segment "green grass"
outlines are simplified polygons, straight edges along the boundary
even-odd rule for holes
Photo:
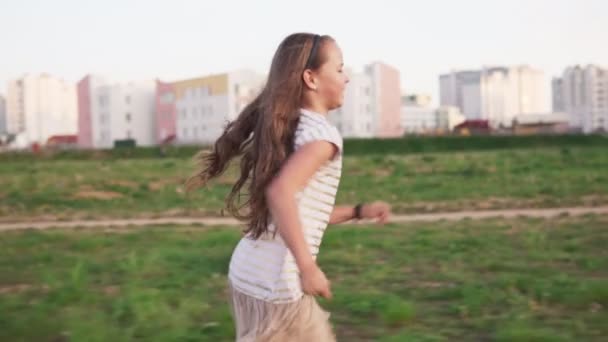
[[[402,138],[348,138],[344,139],[345,152],[349,155],[430,153],[435,152],[459,152],[489,150],[555,147],[608,147],[608,135],[578,135],[551,135],[507,136],[484,135],[470,136],[415,136],[409,135]],[[209,148],[209,146],[201,145],[182,145],[178,146],[165,146],[162,151],[159,146],[151,147],[121,148],[88,150],[45,150],[35,154],[28,152],[10,152],[0,154],[0,162],[19,160],[23,161],[44,160],[102,160],[132,158],[136,159],[169,157],[174,158],[189,158],[202,148]]]
[[[345,156],[344,171],[337,198],[337,205],[380,199],[390,202],[396,212],[410,212],[518,207],[546,207],[608,203],[608,154],[605,147],[551,148],[466,152]],[[168,215],[218,215],[223,207],[225,197],[235,179],[235,167],[207,188],[188,195],[183,192],[183,182],[196,169],[193,159],[164,158],[160,159],[56,160],[4,161],[0,163],[0,217],[18,220],[46,216],[62,219],[102,217],[122,217]]]
[[[475,136],[438,136],[434,137],[422,136],[408,136],[404,138],[382,139],[345,139],[345,151],[352,155],[385,154],[402,154],[448,152],[458,152],[490,150],[538,148],[583,147],[608,147],[608,136],[604,135],[556,135],[504,136],[479,135]]]
[[[572,341],[601,341],[608,333],[608,217],[591,215],[577,218],[564,216],[556,219],[502,219],[362,227],[344,226],[329,227],[318,261],[332,282],[333,301],[321,300],[321,304],[332,313],[331,319],[340,340],[353,341]],[[231,227],[215,228],[165,226],[109,233],[101,230],[62,230],[5,232],[0,237],[0,341],[133,341],[229,341],[234,339],[233,327],[226,302],[226,272],[232,250],[239,238],[239,230]]]

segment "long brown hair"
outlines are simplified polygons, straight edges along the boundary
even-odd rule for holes
[[[189,191],[206,185],[208,181],[223,174],[233,158],[240,155],[240,176],[232,188],[226,200],[226,208],[235,218],[248,222],[244,233],[249,233],[255,240],[265,233],[270,222],[270,214],[265,196],[265,189],[276,175],[282,165],[293,151],[293,142],[295,130],[299,121],[299,111],[304,90],[303,72],[307,69],[316,70],[325,62],[323,48],[326,43],[334,40],[329,36],[322,36],[306,33],[296,33],[284,38],[273,57],[267,82],[260,94],[240,113],[237,119],[227,124],[222,134],[209,152],[200,152],[197,158],[202,168],[186,182],[186,186]],[[246,202],[240,203],[241,191],[247,183]],[[249,210],[242,212],[244,208]]]

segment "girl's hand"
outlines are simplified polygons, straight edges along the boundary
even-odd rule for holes
[[[388,203],[380,201],[376,201],[368,204],[364,204],[361,210],[361,217],[369,219],[376,219],[376,222],[380,224],[384,224],[388,222],[391,214],[390,210],[390,206]]]
[[[320,296],[331,300],[332,295],[330,287],[330,283],[323,272],[315,262],[309,266],[301,270],[301,283],[303,292],[307,294],[315,296]]]

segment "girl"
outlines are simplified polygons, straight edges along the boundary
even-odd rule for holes
[[[348,78],[343,71],[342,52],[332,37],[303,33],[288,35],[280,44],[273,58],[267,83],[257,98],[245,108],[236,120],[228,124],[211,152],[201,156],[202,170],[189,180],[189,188],[206,184],[209,180],[222,174],[232,158],[240,154],[240,175],[227,198],[227,209],[237,218],[247,222],[245,234],[233,252],[228,273],[232,312],[235,320],[237,341],[335,341],[328,319],[330,315],[317,304],[315,296],[331,298],[330,283],[315,261],[326,225],[364,218],[377,219],[379,223],[386,223],[390,214],[389,206],[383,202],[334,207],[335,198],[341,174],[343,142],[339,132],[327,119],[328,112],[341,106]],[[241,190],[246,183],[248,191],[245,202],[240,204]]]

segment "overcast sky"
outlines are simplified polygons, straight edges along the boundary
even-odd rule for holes
[[[356,70],[373,61],[383,61],[401,70],[402,91],[406,93],[427,93],[438,99],[438,75],[453,69],[466,69],[494,65],[528,64],[545,71],[547,82],[569,65],[593,63],[608,67],[608,0],[549,0],[371,1],[271,1],[189,1],[185,0],[153,1],[106,0],[102,1],[68,0],[37,1],[29,0],[0,0],[0,94],[5,94],[7,81],[28,73],[46,72],[74,83],[88,73],[98,73],[120,81],[158,78],[169,81],[244,68],[267,72],[272,54],[281,40],[290,33],[302,31],[333,35],[343,49],[346,65]]]

